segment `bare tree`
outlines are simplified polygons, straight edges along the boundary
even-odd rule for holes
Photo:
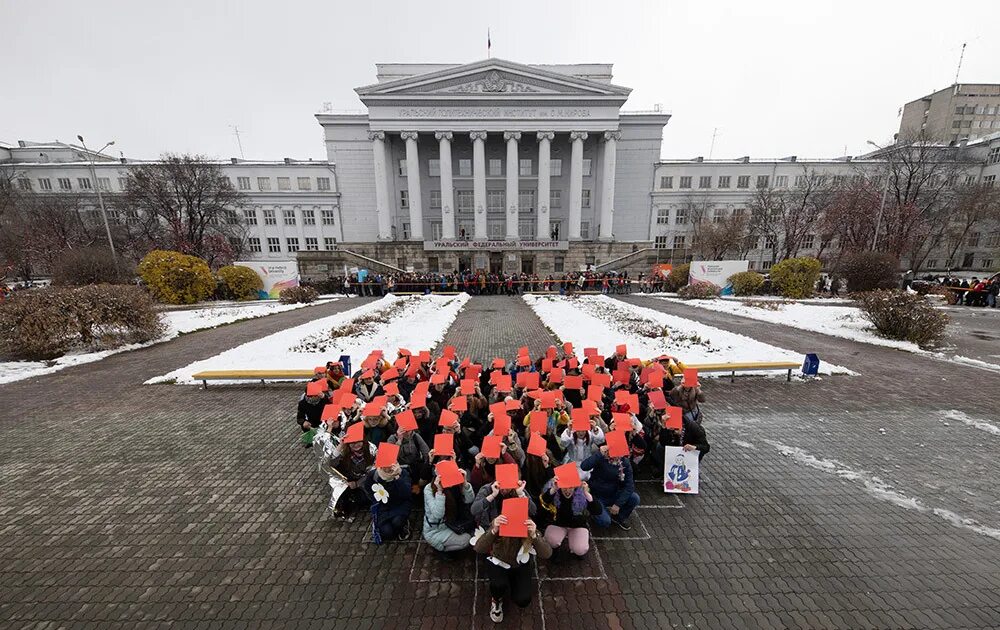
[[[1000,219],[1000,189],[981,183],[962,185],[953,196],[953,210],[949,213],[950,217],[945,233],[947,239],[952,245],[947,259],[954,260],[958,249],[974,229],[979,228],[994,227]],[[941,239],[936,239],[933,245],[937,245]]]
[[[239,212],[245,204],[245,196],[234,189],[219,167],[202,156],[164,154],[159,162],[137,166],[129,172],[120,205],[125,212],[130,238],[202,257],[213,267],[228,263],[242,254],[246,245],[246,228],[239,220]]]

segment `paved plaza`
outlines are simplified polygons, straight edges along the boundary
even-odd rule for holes
[[[639,296],[626,296],[623,301],[689,318],[843,366],[859,374],[788,383],[782,378],[706,379],[705,427],[713,449],[703,462],[700,496],[664,495],[650,472],[638,484],[642,500],[630,531],[598,531],[589,557],[538,567],[537,596],[524,612],[507,607],[507,628],[873,628],[988,628],[1000,626],[1000,529],[996,433],[998,372]],[[491,628],[482,559],[442,560],[422,541],[370,545],[368,520],[329,521],[324,510],[330,493],[315,468],[315,455],[299,446],[294,386],[196,387],[142,384],[145,380],[271,333],[363,304],[365,299],[343,300],[182,336],[170,342],[41,377],[0,386],[0,626],[15,628],[266,627],[325,628]],[[509,297],[472,297],[443,340],[478,359],[512,355],[524,344],[535,354],[557,341],[521,299]],[[1000,330],[995,312],[964,324],[971,332]],[[1000,352],[996,338],[975,345],[981,359]]]

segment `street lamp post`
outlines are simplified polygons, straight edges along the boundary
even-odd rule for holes
[[[889,188],[889,184],[891,171],[891,161],[890,154],[886,152],[886,159],[890,168],[886,174],[886,179],[881,198],[871,249],[874,253],[876,249],[885,205]],[[883,147],[868,139],[867,143],[883,151]]]
[[[82,135],[77,135],[78,139],[86,151],[91,173],[94,183],[106,233],[113,259],[117,262],[117,256],[111,233],[108,217],[94,163],[93,158],[93,154],[87,148]],[[100,153],[108,147],[114,145],[114,141],[110,141],[96,153]]]

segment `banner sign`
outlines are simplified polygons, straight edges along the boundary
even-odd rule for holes
[[[262,280],[263,287],[259,294],[260,299],[277,299],[281,291],[287,288],[299,286],[299,274],[296,261],[266,262],[255,261],[251,262],[236,262],[232,264],[247,267],[255,271]]]
[[[550,250],[564,251],[568,250],[568,241],[536,240],[445,240],[423,241],[424,251],[527,251]]]
[[[683,447],[666,446],[664,452],[664,489],[665,493],[698,494],[699,468],[699,450],[684,451]]]
[[[692,261],[690,265],[689,278],[689,285],[701,281],[707,281],[721,288],[721,295],[733,295],[732,285],[727,279],[734,274],[747,271],[749,267],[749,260],[733,260],[731,261]]]

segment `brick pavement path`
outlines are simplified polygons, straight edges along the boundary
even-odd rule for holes
[[[365,519],[346,524],[325,519],[326,492],[315,470],[313,454],[297,447],[293,413],[295,388],[140,386],[144,380],[270,332],[361,303],[357,301],[296,311],[182,337],[169,343],[0,388],[0,618],[10,627],[155,627],[171,620],[176,627],[488,628],[484,575],[472,558],[442,562],[421,542],[369,545]],[[902,509],[875,497],[862,482],[782,456],[766,439],[840,461],[844,467],[882,474],[887,482],[909,482],[902,489],[933,507],[992,521],[968,508],[989,501],[988,482],[999,472],[988,456],[998,438],[953,420],[946,427],[934,414],[953,408],[982,419],[986,405],[973,396],[946,396],[945,391],[979,387],[986,374],[895,354],[827,339],[821,356],[865,373],[866,379],[836,377],[806,384],[760,379],[708,384],[708,429],[714,451],[706,458],[702,496],[677,499],[658,493],[650,471],[640,485],[643,501],[631,532],[602,532],[587,560],[539,568],[541,599],[520,615],[508,609],[509,627],[593,628],[866,628],[991,627],[1000,619],[1000,542],[949,523],[934,513]],[[552,338],[518,298],[484,297],[471,299],[444,340],[475,356],[512,355],[522,340],[538,353]],[[944,466],[936,477],[914,453],[917,442],[935,445],[943,457],[968,457],[966,496]],[[804,333],[734,320],[713,322],[789,348],[820,343]],[[858,363],[871,359],[888,367],[859,369]],[[877,423],[891,428],[884,437],[871,430]],[[876,399],[871,418],[864,398]]]

